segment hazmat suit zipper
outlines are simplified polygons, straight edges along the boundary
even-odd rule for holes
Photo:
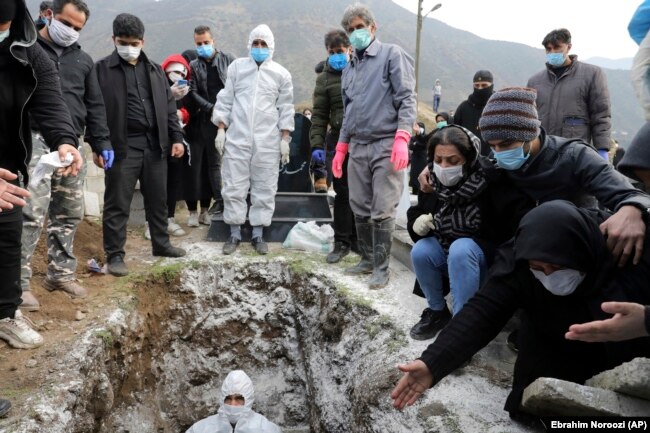
[[[259,82],[259,78],[261,65],[258,65],[257,68],[255,80],[255,84],[252,104],[251,109],[251,117],[250,128],[252,148],[251,150],[253,154],[255,151],[255,140],[254,136],[255,122],[254,124],[255,118],[255,111],[258,88]]]

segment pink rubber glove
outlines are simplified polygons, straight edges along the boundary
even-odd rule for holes
[[[393,165],[395,171],[399,171],[406,168],[409,162],[408,145],[411,138],[411,134],[404,130],[398,130],[396,133],[394,142],[390,161]]]
[[[343,164],[346,156],[348,152],[348,147],[349,147],[348,143],[338,142],[336,146],[336,152],[332,162],[332,172],[335,178],[341,178],[343,174]]]

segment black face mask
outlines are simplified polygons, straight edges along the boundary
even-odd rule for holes
[[[474,89],[473,93],[474,99],[475,102],[480,105],[485,105],[492,94],[493,92],[493,85],[490,86],[482,89]]]

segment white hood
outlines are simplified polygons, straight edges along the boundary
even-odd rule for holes
[[[224,404],[225,398],[230,395],[238,394],[243,396],[245,400],[245,407],[250,410],[252,407],[254,400],[254,388],[251,380],[243,370],[234,370],[229,373],[223,383],[221,390],[221,404]]]
[[[273,34],[267,24],[262,24],[253,29],[249,36],[248,45],[249,54],[252,47],[253,41],[257,39],[261,39],[265,41],[269,49],[269,59],[272,59],[274,52],[275,47]]]

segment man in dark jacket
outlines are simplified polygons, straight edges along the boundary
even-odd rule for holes
[[[216,49],[214,39],[209,26],[198,26],[194,32],[194,39],[197,49],[198,58],[190,62],[191,74],[189,98],[190,102],[190,115],[193,120],[188,129],[189,140],[191,145],[192,163],[194,167],[194,183],[198,199],[203,201],[201,212],[198,216],[198,222],[203,224],[210,225],[211,219],[209,215],[223,212],[223,200],[221,194],[221,170],[220,157],[214,144],[218,129],[211,121],[212,112],[219,92],[225,86],[228,68],[234,57]],[[192,212],[196,213],[198,208],[196,202],[187,201],[190,212],[190,219],[187,225],[194,225]],[[202,191],[202,185],[207,181],[211,191]],[[205,200],[209,206],[211,196],[215,201],[214,205],[208,211]]]
[[[41,346],[43,339],[17,309],[21,302],[20,275],[20,258],[22,223],[21,198],[28,196],[27,192],[19,188],[20,179],[12,173],[19,172],[25,182],[28,177],[26,162],[30,160],[32,147],[28,111],[38,123],[51,151],[58,151],[62,161],[69,152],[73,157],[73,163],[62,173],[76,175],[82,165],[81,157],[76,148],[77,140],[69,114],[61,95],[57,73],[52,63],[36,42],[36,32],[32,19],[27,10],[24,0],[3,1],[0,16],[0,174],[3,179],[0,184],[0,270],[0,337],[14,347],[27,349]]]
[[[481,147],[481,155],[488,156],[490,152],[489,147],[482,138],[478,125],[483,110],[490,96],[494,93],[493,76],[491,72],[486,70],[478,70],[473,77],[473,93],[464,101],[458,106],[454,114],[452,123],[465,127],[482,140]]]
[[[39,310],[39,303],[30,290],[30,280],[32,276],[31,259],[41,234],[46,214],[48,218],[47,238],[49,263],[47,277],[43,285],[49,290],[62,290],[75,298],[85,297],[87,292],[75,279],[77,262],[73,252],[73,241],[76,230],[83,217],[83,190],[85,167],[76,177],[56,175],[46,176],[36,185],[30,184],[29,189],[31,195],[24,210],[21,262],[21,283],[23,294],[21,308],[30,311]],[[95,154],[102,155],[102,159],[106,159],[106,169],[112,162],[112,151],[103,100],[91,58],[77,43],[79,32],[85,25],[90,14],[87,4],[81,0],[55,0],[46,26],[39,31],[38,42],[57,67],[60,77],[63,96],[71,115],[77,136],[82,137],[85,133],[85,141],[89,142]],[[40,157],[49,151],[33,123],[33,150],[30,171],[34,169]]]
[[[310,131],[310,141],[312,149],[312,160],[326,162],[328,150],[332,150],[338,140],[343,118],[343,104],[341,90],[341,77],[342,71],[348,64],[351,53],[351,47],[347,34],[341,30],[332,30],[325,35],[325,46],[328,52],[328,59],[325,63],[323,71],[318,75],[313,95],[312,125]],[[334,249],[327,257],[327,263],[337,263],[350,252],[351,248],[356,248],[356,232],[354,218],[349,202],[349,193],[347,175],[347,165],[349,157],[347,154],[343,166],[343,174],[341,178],[333,177],[333,186],[336,193],[334,205],[334,224],[335,240]]]
[[[116,48],[112,54],[97,62],[95,66],[106,109],[111,141],[115,154],[114,166],[106,172],[106,184],[103,229],[104,246],[109,273],[118,276],[128,275],[128,269],[124,261],[126,237],[126,227],[136,183],[139,179],[145,203],[146,220],[149,224],[152,241],[153,256],[178,257],[185,255],[185,251],[170,244],[167,228],[167,212],[166,193],[168,156],[179,158],[184,154],[183,135],[176,112],[176,104],[164,72],[160,66],[150,61],[142,51],[144,43],[144,25],[138,17],[128,14],[119,14],[113,22],[113,38]]]
[[[606,78],[601,69],[597,66],[579,62],[576,55],[568,55],[571,48],[571,33],[566,29],[557,29],[547,34],[542,43],[546,51],[547,60],[546,68],[528,79],[527,87],[537,89],[537,107],[542,125],[548,134],[568,138],[579,138],[595,147],[603,159],[608,160],[607,153],[610,147],[611,117],[611,107]]]

